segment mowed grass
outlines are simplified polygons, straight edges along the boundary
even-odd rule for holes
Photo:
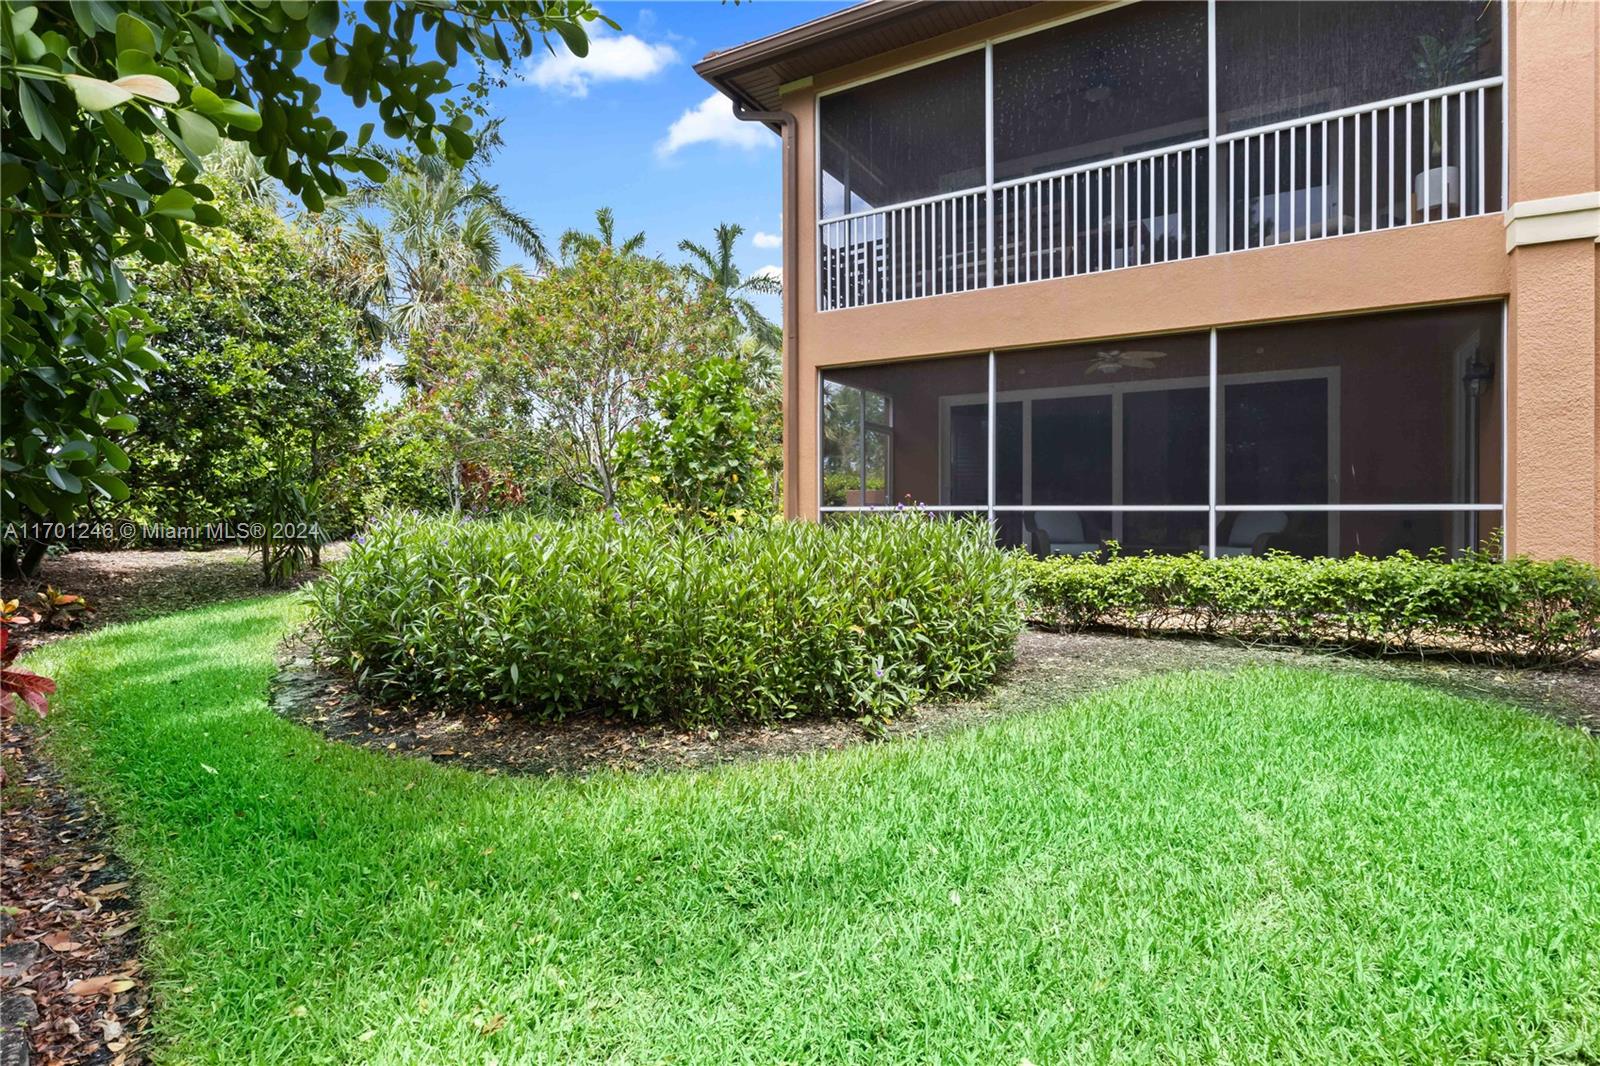
[[[1510,709],[1390,683],[1288,670],[1168,676],[956,735],[691,774],[520,780],[486,777],[336,746],[275,717],[263,702],[275,648],[293,610],[283,598],[238,603],[104,631],[51,646],[31,664],[61,679],[51,742],[76,779],[109,809],[147,905],[147,964],[157,977],[156,1058],[168,1062],[590,1063],[1338,1061],[1593,1062],[1600,1056],[1600,753],[1594,740]]]

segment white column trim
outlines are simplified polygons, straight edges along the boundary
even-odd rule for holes
[[[1508,253],[1521,246],[1578,239],[1592,239],[1600,244],[1600,191],[1595,191],[1514,203],[1506,214],[1506,249]]]

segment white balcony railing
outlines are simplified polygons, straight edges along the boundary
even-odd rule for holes
[[[833,310],[1093,273],[1501,211],[1500,77],[1240,131],[1155,150],[818,222],[818,309]]]
[[[1219,231],[1218,251],[1241,250],[1484,214],[1500,210],[1499,79],[1497,78],[1219,136],[1217,185],[1225,194],[1226,221]]]

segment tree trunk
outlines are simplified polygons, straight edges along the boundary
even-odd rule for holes
[[[46,553],[47,545],[41,541],[27,541],[18,545],[6,544],[0,551],[0,571],[7,577],[34,577]]]

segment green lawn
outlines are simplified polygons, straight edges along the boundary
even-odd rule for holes
[[[239,603],[103,631],[48,647],[31,665],[59,676],[54,748],[120,824],[119,846],[141,874],[162,1061],[385,1063],[774,1062],[1584,1061],[1600,1058],[1600,744],[1514,710],[1395,684],[1290,670],[1168,676],[956,735],[706,772],[583,780],[493,779],[332,745],[271,715],[262,697],[290,605],[280,598]]]

